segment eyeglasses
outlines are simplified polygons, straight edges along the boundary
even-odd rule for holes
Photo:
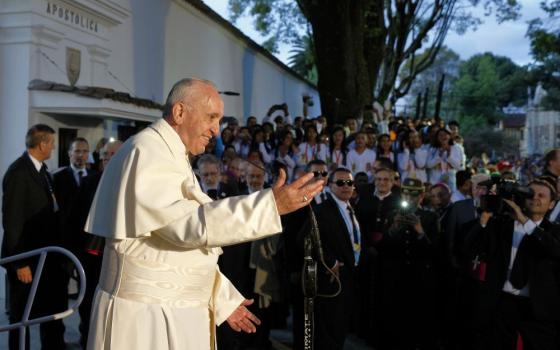
[[[338,180],[334,182],[336,183],[335,184],[340,187],[344,186],[344,185],[348,186],[352,186],[354,185],[354,181],[352,180]]]
[[[201,176],[204,177],[212,176],[216,176],[219,174],[216,172],[204,172],[206,173],[201,173]]]
[[[313,171],[314,177],[326,177],[328,176],[328,172],[326,171]]]

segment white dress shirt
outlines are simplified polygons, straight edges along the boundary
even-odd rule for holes
[[[511,256],[508,268],[507,277],[506,281],[501,291],[514,295],[518,296],[522,296],[529,297],[529,285],[527,285],[520,290],[515,288],[511,283],[509,279],[513,266],[519,246],[521,242],[525,235],[530,235],[534,230],[543,220],[536,222],[529,220],[524,224],[519,223],[521,222],[515,221],[514,224],[514,230],[512,240]]]
[[[30,154],[28,152],[28,155],[32,162],[38,172],[40,172],[41,168],[42,168],[43,162],[41,162],[35,158]]]
[[[554,222],[560,222],[560,200],[558,200],[554,208],[550,214],[549,217],[549,221]]]

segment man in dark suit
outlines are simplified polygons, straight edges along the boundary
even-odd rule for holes
[[[222,174],[220,168],[220,162],[216,157],[210,154],[206,154],[199,158],[197,163],[201,179],[200,185],[201,185],[203,191],[211,198],[215,200],[221,199],[232,196],[239,195],[236,184],[229,184],[221,181]]]
[[[476,286],[469,273],[471,268],[471,257],[467,257],[464,253],[464,240],[466,235],[475,223],[478,216],[477,210],[482,196],[488,192],[488,187],[484,185],[490,180],[490,176],[486,174],[476,174],[471,177],[472,186],[471,198],[466,199],[455,202],[447,213],[446,218],[441,224],[442,238],[440,245],[441,251],[441,279],[442,285],[440,298],[442,305],[442,340],[447,347],[452,349],[457,348],[465,349],[471,348],[468,343],[485,342],[481,340],[475,340],[484,338],[489,329],[486,325],[488,321],[487,313],[481,310],[476,310],[473,306],[473,290]]]
[[[315,209],[324,255],[324,261],[329,270],[322,265],[318,256],[318,294],[333,295],[340,289],[340,294],[333,297],[320,297],[316,298],[315,319],[315,349],[343,349],[346,336],[349,329],[354,322],[356,307],[355,275],[361,252],[361,233],[354,211],[349,202],[354,190],[353,174],[347,169],[338,168],[332,172],[329,178],[329,185],[330,193],[327,199],[320,204]]]
[[[44,163],[50,157],[55,145],[55,131],[47,125],[37,124],[29,129],[26,136],[26,152],[9,167],[3,179],[3,193],[2,212],[4,233],[2,245],[2,257],[7,257],[42,247],[53,245],[60,245],[57,216],[58,205],[54,193],[52,179]],[[21,321],[38,261],[37,257],[17,261],[6,266],[8,281],[10,308],[10,323]],[[60,260],[55,256],[49,256],[46,261],[31,317],[51,314],[65,310],[68,305],[59,305],[48,297],[65,293],[60,283]],[[61,319],[41,324],[40,328],[42,349],[64,349],[64,326]],[[19,349],[19,330],[14,330],[9,333],[9,349]],[[26,333],[26,344],[29,345],[29,329]]]
[[[326,187],[328,176],[328,170],[326,162],[319,160],[312,160],[307,164],[306,169],[307,172],[313,172],[315,180],[319,179],[324,182]],[[327,199],[327,191],[323,190],[321,193],[315,196],[311,203],[313,207],[314,206],[320,204]],[[302,208],[303,210],[306,211],[306,208]]]
[[[483,255],[487,267],[484,281],[487,292],[486,298],[479,302],[495,306],[497,330],[496,337],[497,346],[492,347],[506,350],[516,349],[519,335],[525,350],[540,349],[556,349],[556,333],[555,322],[560,321],[560,226],[549,221],[544,216],[553,207],[556,190],[547,180],[537,179],[530,183],[530,187],[534,192],[534,196],[526,200],[523,210],[513,201],[502,199],[509,205],[512,218],[485,211],[481,212],[480,221],[471,230],[466,239],[467,250]]]
[[[386,231],[392,222],[392,217],[398,208],[400,197],[392,192],[395,176],[393,170],[386,168],[380,168],[375,171],[375,189],[360,194],[356,207],[356,214],[361,227],[362,237],[362,255],[359,263],[360,297],[362,303],[359,332],[369,343],[375,347],[379,328],[377,323],[381,321],[375,308],[375,290],[378,266],[378,245]]]
[[[435,311],[436,307],[436,256],[439,238],[438,217],[435,213],[419,208],[424,192],[423,183],[419,179],[407,178],[402,183],[402,200],[389,228],[378,245],[379,257],[379,275],[377,281],[378,306],[380,321],[380,340],[379,349],[422,349],[429,350],[437,348],[436,343]]]
[[[60,226],[65,247],[77,254],[84,243],[79,241],[82,236],[81,231],[82,227],[73,227],[70,225],[71,219],[71,211],[75,206],[77,197],[84,178],[89,175],[86,165],[89,154],[89,145],[86,139],[79,137],[72,141],[68,153],[70,165],[59,169],[53,174],[55,194],[59,204],[60,210]]]
[[[343,349],[346,335],[356,320],[356,299],[355,280],[356,268],[361,254],[361,238],[360,227],[350,202],[354,188],[354,183],[352,172],[345,168],[338,168],[329,175],[329,193],[326,200],[312,208],[316,216],[320,236],[323,255],[319,256],[319,251],[315,249],[314,258],[318,263],[317,278],[317,292],[321,295],[330,295],[330,297],[319,296],[315,300],[315,322],[314,345],[315,349]],[[298,235],[298,246],[303,245],[304,238],[311,231],[311,222],[309,216],[305,214],[303,224]],[[303,329],[303,307],[294,307],[294,326]],[[303,349],[303,336],[294,330],[294,335],[298,335],[294,340],[294,349]],[[304,295],[300,295],[296,301],[302,302]],[[301,277],[296,286],[301,290]]]

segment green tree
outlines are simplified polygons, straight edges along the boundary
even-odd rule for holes
[[[525,68],[518,66],[507,57],[494,56],[490,53],[477,54],[461,64],[458,78],[446,98],[450,98],[451,113],[449,113],[452,118],[483,118],[488,125],[493,125],[503,116],[502,109],[512,103],[519,106],[524,104],[527,98],[527,72]]]
[[[547,13],[547,17],[542,19],[538,18],[529,22],[529,26],[527,34],[531,41],[531,53],[536,62],[531,68],[530,77],[531,85],[535,86],[538,82],[542,82],[544,88],[548,94],[542,101],[542,107],[552,109],[559,109],[560,103],[560,21],[559,15],[560,13],[560,0],[551,1],[543,0],[540,7]]]
[[[313,45],[312,38],[308,35],[304,35],[303,37],[297,38],[290,53],[292,54],[289,58],[289,64],[291,68],[310,81],[315,84],[317,84],[317,66],[316,68],[313,52]]]
[[[313,53],[318,75],[318,85],[323,113],[332,119],[358,113],[363,105],[378,100],[382,102],[391,97],[395,99],[406,95],[414,78],[421,72],[430,66],[440,49],[449,29],[453,28],[462,31],[480,22],[468,12],[471,5],[484,4],[487,9],[494,8],[500,21],[518,17],[519,6],[516,0],[367,0],[299,0],[295,1],[281,0],[229,0],[229,8],[233,22],[247,12],[254,17],[255,28],[269,40],[278,40],[291,43],[298,37],[308,32],[312,34],[314,49]],[[407,75],[397,80],[401,67],[406,60],[415,56],[422,50],[428,54],[413,60]]]

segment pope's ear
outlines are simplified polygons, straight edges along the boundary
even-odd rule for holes
[[[178,102],[173,105],[171,113],[171,119],[173,123],[173,124],[180,125],[183,123],[184,119],[184,114],[186,105],[182,102]]]

